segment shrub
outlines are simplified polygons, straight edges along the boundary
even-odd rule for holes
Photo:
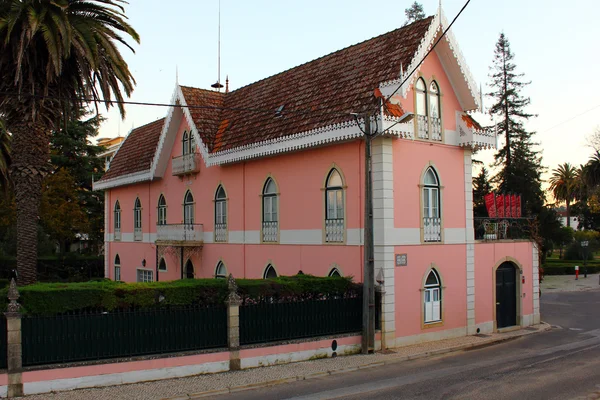
[[[227,281],[222,279],[188,279],[175,281],[142,283],[126,283],[107,280],[76,283],[39,283],[19,288],[20,296],[19,302],[22,306],[24,314],[51,315],[73,312],[92,311],[111,311],[117,309],[142,309],[178,306],[209,306],[224,305],[228,294]],[[351,278],[343,278],[339,277],[325,278],[306,275],[299,275],[292,277],[282,277],[271,280],[258,280],[242,279],[237,281],[240,295],[244,303],[254,303],[264,301],[299,301],[330,297],[354,297],[361,294],[362,286],[352,282]],[[0,308],[6,310],[8,288],[0,289]]]

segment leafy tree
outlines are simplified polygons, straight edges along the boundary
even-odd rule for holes
[[[45,179],[40,210],[41,221],[45,231],[53,238],[58,241],[59,247],[61,254],[65,252],[66,246],[76,238],[76,234],[87,231],[87,215],[80,206],[77,190],[77,184],[69,172],[65,169],[61,167],[57,172],[50,175]]]
[[[521,90],[530,83],[521,80],[523,74],[516,74],[516,66],[513,61],[514,55],[511,51],[508,39],[501,33],[495,49],[495,53],[490,75],[492,91],[487,94],[494,102],[489,111],[491,117],[497,122],[498,130],[505,136],[505,143],[495,155],[495,166],[501,168],[494,178],[500,192],[521,194],[524,213],[525,215],[538,214],[544,203],[544,196],[541,187],[541,174],[543,170],[540,153],[534,149],[535,144],[532,140],[533,133],[527,131],[523,123],[533,116],[524,110],[530,103],[530,99],[522,96]]]
[[[487,208],[486,208],[484,196],[492,192],[492,188],[488,174],[487,168],[483,167],[480,172],[473,181],[473,209],[475,217],[487,217]]]
[[[556,243],[559,247],[560,251],[559,258],[562,258],[563,254],[562,255],[563,249],[566,245],[567,246],[573,241],[574,237],[574,231],[571,227],[567,226],[564,226],[560,228],[559,236],[558,234],[556,238]]]
[[[17,212],[17,263],[20,285],[36,282],[37,225],[42,183],[50,169],[48,165],[50,133],[56,129],[61,116],[67,120],[85,105],[87,98],[107,100],[106,107],[112,105],[111,100],[123,101],[123,94],[129,96],[133,90],[135,81],[117,46],[119,43],[133,50],[124,38],[129,37],[139,43],[139,34],[127,23],[123,5],[125,0],[55,0],[51,1],[29,0],[0,0],[0,110],[0,114],[5,118],[7,130],[12,134],[12,160],[10,175],[16,198]],[[122,103],[117,103],[123,116],[124,110]]]
[[[426,18],[426,14],[425,14],[423,6],[419,3],[416,0],[410,7],[405,9],[405,13],[407,20],[404,24],[404,26]]]
[[[574,200],[577,193],[577,183],[579,179],[577,169],[568,163],[564,163],[553,170],[553,173],[549,181],[550,187],[556,200],[561,201],[565,201],[566,205],[567,223],[567,227],[570,227],[570,210],[571,202]]]
[[[53,132],[50,145],[51,163],[55,171],[65,168],[75,181],[78,200],[89,222],[88,230],[80,233],[87,233],[90,240],[95,248],[103,243],[104,219],[104,196],[102,192],[92,191],[92,181],[99,176],[104,167],[104,161],[97,156],[104,148],[91,144],[90,138],[97,136],[99,127],[104,118],[100,116],[94,116],[90,118],[68,121],[63,128]]]

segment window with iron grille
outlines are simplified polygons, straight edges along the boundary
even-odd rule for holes
[[[194,224],[194,199],[192,193],[188,190],[185,195],[184,200],[184,224]]]
[[[225,190],[220,184],[216,191],[215,200],[215,242],[223,242],[227,241],[227,200]]]
[[[341,176],[338,170],[334,168],[329,173],[326,183],[326,200],[325,239],[326,242],[343,242],[344,240],[345,227],[344,222],[344,201],[343,184]]]
[[[142,239],[142,209],[141,202],[139,198],[136,198],[135,202],[134,211],[134,240],[139,241],[143,240]]]
[[[268,178],[263,189],[263,204],[262,227],[262,238],[263,242],[278,242],[278,197],[276,184],[272,178]]]
[[[157,211],[158,209],[157,224],[160,225],[166,225],[167,215],[166,216],[167,210],[166,200],[164,196],[164,195],[161,194],[158,201],[158,206]]]
[[[424,175],[423,188],[423,240],[426,242],[436,242],[441,241],[441,223],[440,200],[440,189],[439,180],[435,171],[432,167],[429,167]]]

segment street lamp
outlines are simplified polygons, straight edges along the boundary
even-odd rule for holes
[[[584,278],[587,278],[587,248],[589,244],[589,241],[581,241],[581,245],[583,249],[583,255],[584,261],[583,259],[584,265]]]

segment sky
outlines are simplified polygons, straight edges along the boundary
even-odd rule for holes
[[[600,0],[575,0],[568,2],[553,0],[472,0],[451,29],[477,83],[482,85],[485,93],[495,44],[501,31],[509,38],[517,68],[531,83],[523,93],[532,99],[528,111],[537,115],[526,124],[527,129],[537,132],[534,138],[542,151],[543,163],[548,172],[565,162],[578,165],[586,162],[592,153],[585,140],[600,124],[600,76],[597,72],[600,61],[597,42],[600,32],[597,17],[600,13]],[[414,1],[374,2],[354,0],[308,0],[298,1],[252,0],[221,0],[221,83],[229,75],[230,91],[335,51],[400,27],[406,20],[404,10]],[[218,77],[218,0],[130,0],[125,10],[130,22],[140,35],[142,43],[134,45],[135,54],[123,47],[123,53],[137,82],[131,101],[165,103],[170,102],[178,76],[179,84],[209,89]],[[167,108],[128,105],[124,121],[115,109],[102,113],[107,119],[101,128],[99,137],[124,136],[133,128],[166,116]],[[442,0],[442,7],[449,22],[460,11],[466,0]],[[440,0],[421,0],[427,15],[436,14]],[[484,151],[476,157],[488,164],[493,160],[493,151]],[[491,106],[491,99],[484,98],[484,106]]]

